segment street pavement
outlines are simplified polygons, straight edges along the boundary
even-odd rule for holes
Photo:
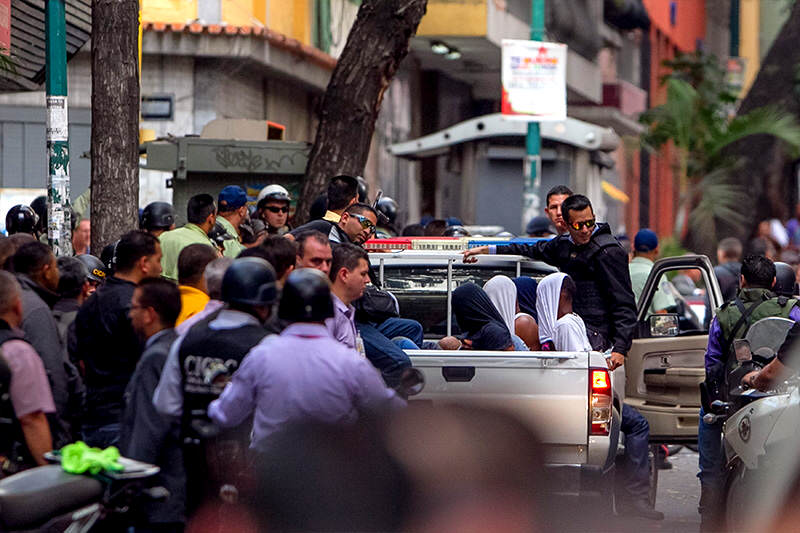
[[[617,517],[615,526],[608,531],[633,532],[698,532],[700,519],[697,509],[700,493],[700,484],[696,476],[698,469],[698,454],[684,447],[679,453],[669,458],[674,467],[669,470],[660,470],[659,475],[658,493],[655,508],[666,515],[663,521],[655,521],[626,517]]]

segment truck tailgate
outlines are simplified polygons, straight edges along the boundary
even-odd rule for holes
[[[589,354],[584,352],[499,352],[424,350],[407,350],[413,365],[425,375],[425,387],[420,395],[413,397],[413,401],[431,401],[435,403],[478,403],[510,410],[531,426],[548,449],[548,453],[555,462],[584,462],[588,436],[589,385],[588,380]]]

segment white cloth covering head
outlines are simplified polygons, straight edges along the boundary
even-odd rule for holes
[[[483,288],[498,311],[509,331],[513,335],[515,331],[514,322],[516,311],[517,291],[516,286],[509,277],[502,275],[497,275],[487,281]]]
[[[540,342],[553,341],[553,336],[555,332],[558,318],[558,311],[562,284],[566,274],[559,272],[548,275],[540,281],[537,287],[536,304]]]
[[[557,351],[588,351],[592,350],[583,320],[576,313],[568,313],[563,316],[557,321],[556,328],[552,339],[554,346]]]

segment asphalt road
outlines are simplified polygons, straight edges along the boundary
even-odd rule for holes
[[[632,532],[698,532],[700,520],[697,509],[700,493],[699,481],[696,475],[698,468],[698,454],[684,447],[678,454],[670,458],[674,468],[667,470],[660,470],[659,475],[658,493],[655,508],[665,514],[664,521],[653,521],[635,518],[617,517],[616,522],[608,531]],[[603,531],[604,527],[597,530]]]

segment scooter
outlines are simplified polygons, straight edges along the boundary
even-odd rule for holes
[[[30,469],[0,480],[0,532],[45,531],[79,533],[101,530],[108,531],[124,531],[130,524],[131,511],[146,500],[159,500],[168,497],[169,493],[162,487],[150,487],[153,477],[160,471],[157,466],[125,458],[118,459],[125,468],[119,472],[103,472],[96,475],[77,475],[66,473],[60,465],[60,454],[50,452],[44,456],[49,462],[57,463]]]
[[[728,531],[756,531],[765,529],[774,515],[776,503],[781,501],[780,495],[786,488],[786,483],[776,483],[775,479],[786,478],[782,474],[795,465],[787,465],[786,460],[796,461],[797,440],[800,435],[800,391],[796,377],[791,378],[768,392],[741,388],[741,378],[749,372],[762,368],[774,358],[794,321],[770,316],[752,325],[745,339],[733,342],[738,366],[729,372],[727,389],[728,395],[727,401],[717,400],[711,404],[711,412],[705,416],[706,423],[724,419],[723,438],[726,460],[725,505],[725,519]]]

